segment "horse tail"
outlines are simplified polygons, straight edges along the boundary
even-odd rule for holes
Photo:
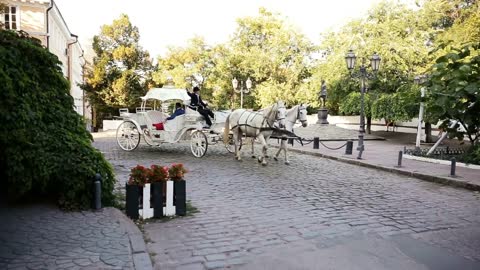
[[[230,118],[230,116],[233,114],[229,114],[226,119],[225,124],[223,138],[224,143],[227,144],[229,140],[230,126],[229,122]]]

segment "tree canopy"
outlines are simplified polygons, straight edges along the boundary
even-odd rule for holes
[[[133,108],[139,104],[140,97],[145,95],[151,80],[151,73],[153,68],[148,51],[143,50],[139,44],[140,33],[137,27],[132,25],[127,15],[123,14],[110,25],[103,25],[99,35],[94,36],[93,43],[93,49],[96,55],[93,60],[93,64],[91,69],[87,69],[86,76],[86,82],[82,86],[95,109],[97,114],[110,113],[115,112],[118,108],[123,107]]]

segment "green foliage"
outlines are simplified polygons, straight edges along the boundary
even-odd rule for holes
[[[463,157],[463,161],[467,163],[480,165],[480,144],[478,143],[471,147]]]
[[[93,65],[86,70],[86,82],[80,87],[86,91],[88,99],[92,105],[97,116],[97,123],[103,115],[110,113],[118,113],[118,108],[125,107],[133,109],[139,104],[141,95],[143,97],[152,83],[151,79],[152,65],[148,52],[143,50],[139,45],[139,33],[138,28],[132,25],[127,15],[122,14],[118,19],[113,21],[112,25],[102,25],[100,34],[94,37],[93,46],[96,55],[93,60]]]
[[[411,118],[408,113],[406,109],[406,104],[403,99],[401,94],[396,93],[394,94],[380,94],[375,100],[372,105],[372,118],[377,119],[384,119],[388,121],[407,121]]]
[[[341,104],[339,109],[341,113],[348,115],[360,114],[361,108],[361,93],[357,92],[353,92],[348,95],[347,95],[345,99]],[[371,111],[372,101],[369,94],[364,94],[364,108],[365,116],[367,117],[371,117]]]
[[[113,170],[100,152],[91,146],[91,136],[86,129],[82,119],[73,109],[73,99],[69,93],[69,84],[62,74],[57,57],[42,47],[39,41],[16,32],[0,30],[0,84],[3,88],[0,92],[0,173],[5,185],[3,189],[11,199],[18,200],[34,196],[54,198],[65,208],[88,208],[93,198],[92,181],[97,172],[102,175],[102,203],[109,206],[114,200],[112,193],[114,182]]]
[[[480,83],[479,79],[480,73],[480,43],[477,41],[476,43],[459,48],[448,46],[440,48],[447,52],[438,58],[432,67],[430,80],[428,86],[431,102],[431,113],[435,116],[437,120],[442,120],[444,128],[449,127],[449,120],[456,120],[464,130],[456,130],[458,128],[448,129],[449,134],[453,134],[462,140],[466,134],[473,146],[480,138]]]

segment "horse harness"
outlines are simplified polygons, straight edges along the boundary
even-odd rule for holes
[[[269,115],[274,111],[272,110],[269,114],[268,116],[263,116],[263,114],[256,112],[252,112],[244,111],[240,116],[237,121],[237,124],[230,129],[233,129],[237,127],[245,127],[245,133],[248,133],[248,128],[251,128],[257,130],[259,128],[260,132],[274,129],[273,125],[271,125],[268,121],[268,119]],[[260,128],[253,126],[248,124],[248,122],[252,122],[258,115],[262,115],[263,117],[262,123]],[[246,121],[245,119],[245,124],[240,124],[240,120],[244,113],[248,113],[251,115],[248,115]],[[265,125],[265,121],[268,126],[269,127],[262,127]],[[286,118],[282,118],[280,119],[275,119],[278,120],[282,120]],[[277,113],[279,108],[274,112]],[[252,115],[254,116],[250,119],[249,119]]]

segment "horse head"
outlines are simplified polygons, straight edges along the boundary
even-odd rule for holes
[[[301,122],[302,126],[303,127],[307,127],[308,124],[307,119],[307,109],[308,105],[306,104],[301,104],[298,106],[297,119]]]
[[[287,111],[287,110],[283,101],[279,100],[274,105],[275,108],[276,106],[275,119],[276,123],[278,124],[279,128],[285,128],[285,122]]]

